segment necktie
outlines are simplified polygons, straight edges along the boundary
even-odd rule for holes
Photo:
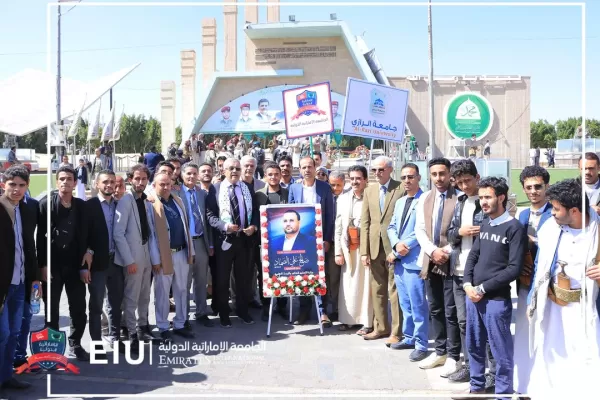
[[[400,228],[402,231],[402,228],[404,225],[405,220],[409,209],[414,199],[414,197],[410,197],[406,199],[406,201],[402,216],[401,221]]]
[[[334,216],[337,216],[337,202],[338,196],[336,195],[334,195],[334,203],[333,207],[334,211]]]
[[[198,206],[197,205],[196,199],[196,195],[195,191],[190,191],[190,199],[191,199],[190,203],[191,205],[195,228],[195,236],[199,236],[203,234],[203,229],[202,222]]]
[[[229,195],[231,204],[231,209],[233,221],[233,224],[241,227],[241,221],[240,216],[239,205],[237,197],[235,191],[237,185],[231,185],[230,187],[230,191]]]
[[[440,204],[438,209],[438,213],[435,225],[434,234],[434,243],[437,247],[439,245],[440,241],[441,228],[443,216],[445,194],[441,194],[440,197]]]
[[[380,209],[383,214],[385,200],[385,196],[387,189],[385,186],[380,186],[380,194],[379,198],[380,204]]]

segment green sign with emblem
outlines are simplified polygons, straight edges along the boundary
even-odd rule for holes
[[[492,107],[488,100],[479,94],[470,92],[456,94],[447,104],[444,111],[444,124],[449,133],[456,139],[470,139],[474,133],[478,140],[484,138],[490,131],[492,127],[494,116]]]

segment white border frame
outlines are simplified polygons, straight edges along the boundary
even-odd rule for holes
[[[432,2],[431,7],[581,7],[582,63],[581,69],[582,77],[582,131],[586,132],[586,5],[583,1],[570,3],[564,2],[450,2],[438,3]],[[196,7],[251,6],[268,7],[270,3],[262,2],[214,2],[85,2],[77,3],[77,7]],[[347,7],[352,6],[375,7],[428,7],[428,2],[363,2],[299,2],[279,3],[287,7]],[[47,377],[47,398],[62,398],[66,397],[81,398],[128,397],[160,398],[168,397],[168,394],[102,394],[98,395],[90,394],[51,394],[51,373]],[[46,50],[47,58],[47,71],[52,74],[51,32],[52,12],[54,8],[60,5],[68,5],[69,3],[52,2],[47,4],[47,12],[46,16],[47,26]],[[177,394],[178,398],[217,397],[281,397],[282,394],[264,393],[252,394]],[[378,397],[443,397],[445,393],[437,393],[426,394],[419,391],[413,391],[412,395],[405,392],[394,394],[386,394],[380,393],[372,395]],[[308,394],[305,389],[301,397],[358,397],[363,398],[367,395],[364,391],[359,394],[336,394],[326,391],[316,394]],[[47,258],[48,276],[51,276],[51,236],[49,231],[47,237]],[[50,161],[48,161],[47,187],[48,199],[50,198],[51,179],[53,175]],[[586,156],[585,140],[582,136],[582,157]],[[47,226],[51,227],[50,212],[47,212]],[[50,145],[47,149],[48,160],[51,160]],[[582,198],[586,196],[585,187],[582,187]],[[47,289],[50,293],[51,282],[47,281]],[[51,124],[46,126],[50,133]],[[47,302],[48,310],[51,302]],[[55,101],[55,91],[52,100]]]

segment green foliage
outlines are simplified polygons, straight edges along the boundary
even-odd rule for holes
[[[556,137],[556,131],[554,125],[545,120],[539,120],[536,122],[531,121],[530,126],[530,144],[531,148],[539,147],[542,148],[555,147]]]

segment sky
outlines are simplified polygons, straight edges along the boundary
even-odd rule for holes
[[[582,70],[581,7],[433,7],[433,46],[435,75],[477,74],[482,75],[519,75],[531,77],[531,120],[546,119],[552,123],[559,119],[582,116]],[[84,81],[91,81],[137,63],[142,65],[114,88],[113,94],[118,110],[125,108],[125,112],[160,117],[160,81],[173,79],[177,86],[177,122],[181,115],[181,89],[180,50],[195,49],[197,54],[197,111],[202,97],[201,19],[214,16],[217,22],[217,70],[223,70],[223,6],[181,7],[83,6],[91,0],[82,0],[81,4],[72,9],[70,3],[63,6],[62,27],[62,77]],[[329,20],[329,13],[336,13],[338,19],[346,22],[354,35],[363,35],[367,45],[376,50],[387,76],[428,75],[427,7],[386,7],[329,5],[324,7],[286,6],[291,1],[281,0],[280,21],[287,21],[289,15],[295,15],[297,21]],[[28,68],[46,70],[46,16],[48,0],[1,0],[0,5],[0,81]],[[600,18],[600,1],[587,1],[587,117],[600,119],[600,25],[594,22]],[[238,14],[238,70],[244,70],[244,9],[240,6]],[[51,29],[52,39],[52,72],[56,72],[56,9],[53,9]],[[107,95],[102,101],[104,120],[108,119],[109,100]],[[266,6],[259,9],[259,22],[266,22]],[[415,0],[425,5],[427,0]]]

